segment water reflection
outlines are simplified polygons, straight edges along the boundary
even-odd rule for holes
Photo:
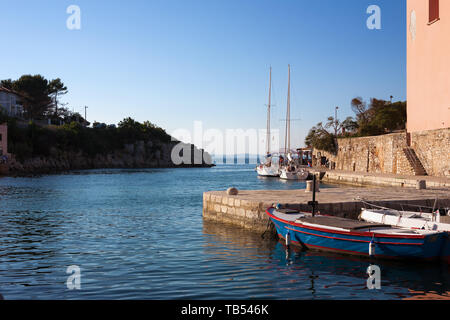
[[[368,290],[367,285],[367,269],[371,262],[367,259],[361,259],[354,257],[316,251],[301,251],[294,246],[288,250],[282,241],[265,240],[261,238],[259,234],[253,234],[239,228],[206,222],[202,231],[210,238],[205,249],[205,255],[224,255],[231,263],[237,255],[240,259],[253,259],[258,256],[265,261],[267,274],[262,277],[267,285],[266,289],[270,294],[289,299],[321,299],[325,298],[338,299],[393,299],[409,297],[423,293],[430,297],[448,298],[448,289],[450,285],[450,278],[449,267],[444,264],[415,264],[390,261],[374,261],[381,268],[381,290]],[[305,296],[305,290],[310,294]]]
[[[286,251],[283,244],[240,228],[202,221],[202,191],[225,189],[232,185],[240,189],[298,189],[302,183],[284,184],[277,179],[259,180],[249,166],[219,166],[211,169],[147,170],[97,170],[32,178],[0,178],[0,292],[7,299],[286,299],[393,299],[427,296],[447,297],[450,289],[447,266],[426,266],[382,263],[382,290],[368,290],[366,286],[368,261],[314,252]],[[66,268],[71,265],[79,265],[82,273],[82,291],[69,291],[66,287]]]

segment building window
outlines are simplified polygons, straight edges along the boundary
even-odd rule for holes
[[[439,20],[439,0],[429,0],[429,22],[430,24]]]

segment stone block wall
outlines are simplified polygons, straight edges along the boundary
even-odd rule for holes
[[[430,176],[439,176],[450,177],[450,128],[416,132],[411,133],[411,146],[415,151],[425,169]]]
[[[335,169],[358,172],[379,173],[389,173],[407,175],[414,175],[414,170],[404,153],[403,149],[408,147],[408,136],[406,132],[396,133],[376,136],[353,138],[342,138],[338,139],[338,151],[336,155],[331,154],[320,150],[314,150],[313,155],[317,157],[324,156],[328,158],[330,162],[335,162]],[[414,150],[418,158],[424,167],[428,175],[433,176],[450,177],[450,128],[410,133],[410,145]]]
[[[336,155],[321,151],[314,151],[314,155],[327,157],[331,162],[335,162],[335,169],[359,172],[388,173],[397,173],[398,159],[402,156],[403,150],[406,146],[406,133],[395,133],[393,134],[367,137],[351,138],[344,138],[338,139],[338,151]]]
[[[269,219],[265,211],[273,203],[262,203],[255,201],[237,199],[231,196],[222,195],[212,192],[207,192],[203,194],[203,217],[208,220],[235,225],[258,232],[264,232],[268,227]]]

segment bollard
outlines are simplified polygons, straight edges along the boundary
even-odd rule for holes
[[[313,180],[310,180],[306,181],[306,187],[305,192],[313,192]],[[316,190],[314,191],[319,192],[320,192],[320,184],[318,180],[316,180]]]
[[[418,190],[422,190],[426,189],[426,181],[424,180],[417,180],[416,185],[416,189]]]
[[[306,180],[306,188],[305,192],[312,192],[313,186],[313,182],[312,180],[308,180],[307,182]]]

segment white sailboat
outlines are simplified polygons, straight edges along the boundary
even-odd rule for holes
[[[285,154],[284,165],[280,169],[280,178],[284,180],[306,180],[310,174],[305,170],[298,168],[298,164],[295,160],[292,152],[290,146],[290,84],[290,64],[288,67],[288,84],[287,107],[286,121],[285,136]]]
[[[267,122],[266,153],[266,157],[264,162],[257,166],[256,170],[259,176],[272,177],[279,177],[279,170],[278,161],[273,161],[274,155],[271,154],[270,149],[271,148],[270,141],[271,137],[270,128],[270,122],[271,100],[271,76],[272,68],[270,68],[269,85],[269,99],[267,109]]]

